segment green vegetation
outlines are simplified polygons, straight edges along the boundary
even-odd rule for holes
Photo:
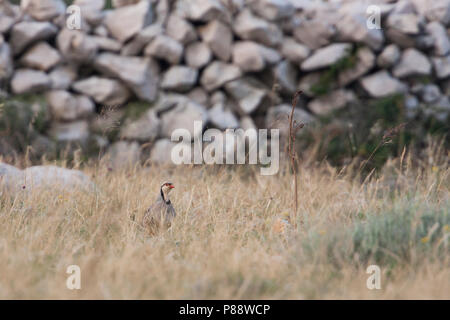
[[[337,80],[339,75],[342,71],[347,70],[355,66],[357,58],[357,47],[353,50],[349,50],[347,55],[339,60],[325,71],[321,75],[318,82],[311,86],[311,91],[315,96],[319,96],[324,95],[328,93],[333,89],[333,85]]]

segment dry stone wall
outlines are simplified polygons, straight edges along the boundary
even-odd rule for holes
[[[404,95],[408,118],[414,118],[419,114],[445,121],[450,113],[450,0],[374,0],[370,1],[240,0],[113,0],[113,9],[104,10],[105,0],[76,0],[72,3],[80,8],[80,29],[75,31],[67,27],[77,21],[62,0],[22,0],[19,6],[0,0],[0,82],[3,95],[44,94],[51,114],[51,124],[46,136],[59,141],[81,141],[92,137],[121,163],[125,159],[140,159],[141,144],[152,145],[150,159],[155,162],[169,161],[171,132],[177,128],[186,128],[194,135],[193,121],[201,120],[205,126],[223,129],[230,128],[273,127],[277,117],[288,111],[291,94],[300,89],[306,93],[296,109],[298,119],[307,123],[366,97],[380,98],[399,93]],[[136,117],[124,117],[136,102],[145,109]],[[120,132],[108,140],[104,134],[112,126]]]

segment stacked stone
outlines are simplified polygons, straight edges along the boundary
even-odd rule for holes
[[[268,0],[114,0],[112,10],[104,10],[104,0],[75,0],[74,4],[81,8],[81,30],[70,30],[67,26],[71,16],[66,13],[66,6],[62,0],[26,0],[18,6],[0,0],[0,83],[10,94],[45,93],[53,121],[48,134],[61,141],[79,141],[101,131],[107,121],[95,113],[112,109],[111,117],[122,117],[130,101],[139,100],[148,103],[149,108],[137,119],[126,119],[120,127],[119,141],[103,141],[114,155],[130,154],[131,159],[140,159],[140,144],[152,144],[151,159],[157,163],[170,160],[171,134],[175,128],[187,128],[193,138],[202,132],[194,132],[193,122],[200,119],[205,126],[221,129],[260,127],[269,128],[286,126],[278,121],[289,109],[291,95],[301,88],[305,93],[296,110],[299,121],[308,122],[368,97],[381,98],[396,94],[404,94],[408,117],[413,118],[420,113],[444,121],[450,113],[450,0],[348,1]],[[317,85],[330,77],[331,70],[335,70],[324,92],[318,92]],[[370,5],[376,6],[373,21],[367,12]],[[380,25],[376,26],[378,12]]]

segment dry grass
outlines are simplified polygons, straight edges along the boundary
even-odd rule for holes
[[[0,213],[0,298],[63,299],[242,299],[285,299],[360,298],[367,299],[450,298],[449,237],[449,182],[448,154],[431,150],[426,162],[414,165],[408,156],[390,162],[379,176],[374,175],[363,183],[348,169],[340,172],[325,164],[299,166],[298,221],[297,230],[289,229],[283,234],[274,231],[273,225],[292,208],[292,178],[287,170],[281,170],[278,176],[259,176],[257,168],[242,167],[236,168],[136,168],[132,170],[110,171],[102,163],[82,169],[97,183],[100,191],[96,194],[66,194],[48,190],[15,196],[2,195]],[[156,197],[160,182],[171,180],[177,186],[171,197],[178,214],[172,229],[152,239],[146,235],[128,218],[135,213],[137,221]],[[367,290],[365,269],[371,263],[379,263],[382,273],[381,290]],[[73,264],[79,265],[82,273],[82,290],[66,289],[66,267]],[[431,227],[420,219],[427,215],[435,231],[429,235]]]

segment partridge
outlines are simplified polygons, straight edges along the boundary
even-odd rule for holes
[[[152,234],[162,229],[168,229],[171,225],[172,220],[175,218],[176,214],[175,210],[169,198],[169,194],[174,187],[173,183],[167,182],[161,185],[160,189],[160,193],[155,203],[147,209],[142,221],[142,225]]]

